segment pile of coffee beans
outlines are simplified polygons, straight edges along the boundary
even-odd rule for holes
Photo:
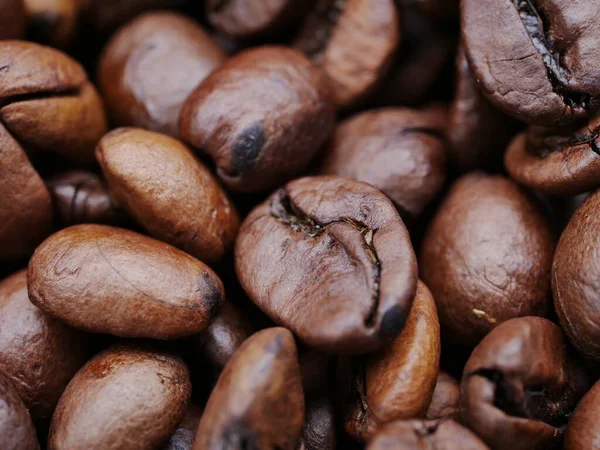
[[[600,0],[0,0],[0,450],[600,450],[600,49]]]

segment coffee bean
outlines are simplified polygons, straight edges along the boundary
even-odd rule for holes
[[[425,418],[428,419],[457,419],[459,414],[460,387],[459,382],[446,372],[440,370],[437,381]]]
[[[475,349],[465,367],[461,387],[461,421],[476,432],[493,449],[525,449],[530,450],[555,448],[560,442],[566,425],[577,402],[585,393],[589,385],[585,369],[566,343],[561,329],[546,319],[535,317],[525,317],[510,320],[500,325],[489,333]]]
[[[184,16],[168,12],[155,12],[141,15],[115,33],[105,48],[100,58],[98,74],[100,88],[114,123],[118,126],[135,126],[162,132],[177,137],[179,115],[184,101],[199,83],[226,60],[226,54],[199,25]]]
[[[599,245],[598,234],[600,227],[600,217],[598,217],[598,210],[600,203],[600,193],[596,190],[575,213],[563,233],[557,246],[552,271],[552,288],[554,303],[562,328],[576,348],[587,357],[596,360],[600,359],[600,318],[598,292],[596,281],[600,270],[598,252]]]
[[[0,371],[4,372],[12,381],[16,389],[30,413],[35,420],[51,417],[52,413],[61,394],[74,374],[86,361],[88,356],[86,335],[56,320],[33,305],[28,298],[26,271],[22,270],[0,281]]]
[[[93,153],[94,147],[107,128],[102,102],[96,90],[88,80],[85,71],[77,62],[62,52],[32,43],[17,41],[0,41],[0,119],[3,125],[20,145],[26,146],[29,152],[51,152],[76,163],[89,163],[93,161]]]
[[[0,260],[7,259],[18,259],[28,257],[42,240],[52,232],[52,206],[50,194],[39,175],[31,165],[26,153],[0,121],[0,179],[0,196],[2,204],[0,210]]]
[[[223,296],[223,287],[218,277],[203,263],[173,247],[130,231],[101,225],[76,225],[54,234],[38,248],[29,262],[28,280],[29,296],[32,302],[41,309],[73,326],[95,333],[107,333],[122,337],[138,337],[160,339],[170,339],[188,336],[199,332],[206,328],[217,311]]]
[[[325,396],[314,396],[306,398],[306,420],[301,435],[301,443],[298,450],[332,450],[336,449],[336,439],[335,430],[334,411],[331,401]]]
[[[312,1],[296,0],[270,0],[266,1],[258,0],[251,1],[243,0],[207,0],[206,5],[207,17],[212,26],[224,34],[230,37],[243,40],[264,38],[272,36],[295,24],[307,11]]]
[[[180,142],[165,135],[139,129],[122,128],[112,131],[101,140],[96,151],[96,155],[113,196],[150,234],[185,251],[210,264],[218,262],[231,250],[239,225],[239,219],[234,206],[208,169]]]
[[[565,436],[564,450],[582,450],[591,449],[596,446],[600,439],[600,380],[592,388],[583,398],[578,404],[572,417],[569,422]]]
[[[563,197],[577,195],[594,189],[600,185],[600,115],[593,118],[583,126],[568,127],[560,129],[554,128],[532,127],[515,138],[506,152],[505,157],[506,168],[510,175],[519,183],[544,194]]]
[[[391,202],[372,186],[352,180],[329,176],[303,178],[292,182],[277,191],[250,213],[241,227],[235,249],[236,271],[241,284],[251,300],[276,322],[289,328],[303,341],[322,350],[354,354],[375,350],[390,342],[399,334],[408,315],[416,287],[417,273],[416,261],[407,231]]]
[[[492,329],[510,318],[532,315],[544,316],[550,293],[550,274],[555,240],[547,222],[532,199],[507,178],[476,173],[467,175],[455,182],[429,226],[423,242],[420,262],[421,276],[435,297],[443,332],[453,342],[472,347]]]
[[[199,426],[193,450],[241,449],[270,449],[295,450],[304,420],[304,400],[295,344],[292,334],[283,328],[270,328],[258,332],[245,341],[227,364],[216,385],[207,404]]]
[[[445,111],[441,108],[420,111],[402,108],[388,108],[363,112],[347,119],[338,126],[331,143],[325,154],[319,170],[323,174],[335,174],[371,184],[379,189],[391,199],[399,209],[404,218],[413,218],[419,215],[428,203],[432,200],[442,187],[445,179],[445,150],[442,135],[445,119]]]
[[[432,448],[438,450],[489,450],[487,446],[474,434],[464,427],[452,420],[432,421],[409,420],[393,422],[385,426],[368,445],[367,450],[407,450]]]
[[[600,106],[600,73],[596,49],[600,44],[600,31],[594,25],[594,20],[600,13],[600,3],[593,1],[574,2],[567,0],[532,1],[528,0],[507,0],[497,1],[465,0],[462,4],[461,13],[462,33],[469,62],[484,93],[492,103],[514,117],[531,124],[550,126],[563,124],[587,118]]]
[[[341,108],[352,108],[365,101],[381,81],[387,70],[400,42],[399,17],[393,0],[317,0],[314,8],[303,24],[295,41],[294,46],[307,54],[316,64],[320,65],[330,81],[336,105]]]
[[[430,17],[437,20],[454,20],[458,19],[459,11],[459,0],[417,0],[416,5],[418,8]],[[411,3],[413,0],[403,0],[407,3]]]
[[[80,170],[75,170],[59,174],[45,181],[52,197],[56,220],[59,225],[63,227],[84,223],[92,223],[112,225],[118,225],[126,221],[125,213],[115,204],[109,193],[105,181],[92,172]]]
[[[78,30],[79,15],[81,7],[79,0],[24,0],[28,18],[27,33],[32,40],[55,47],[62,48],[68,47],[72,42]]]
[[[23,0],[0,0],[0,40],[9,39],[19,39],[25,36],[26,16]]]
[[[130,345],[124,345],[111,348],[101,353],[88,362],[73,378],[61,398],[52,419],[47,450],[63,450],[120,448],[127,450],[157,448],[171,436],[184,416],[191,392],[191,385],[187,368],[179,358],[166,353]]]
[[[352,361],[351,397],[346,400],[344,423],[346,431],[356,439],[368,442],[384,424],[400,419],[408,419],[424,416],[432,397],[439,370],[440,346],[439,325],[434,300],[426,286],[419,281],[416,294],[405,327],[394,342],[379,351]]]
[[[20,398],[10,379],[0,372],[0,447],[4,450],[39,450],[40,447],[37,440],[35,428],[27,409]]]
[[[501,167],[503,153],[517,129],[517,122],[494,107],[490,103],[480,91],[477,85],[477,81],[473,75],[467,61],[463,48],[459,47],[456,61],[455,84],[455,95],[449,110],[446,134],[448,141],[448,153],[450,161],[456,169],[463,172],[481,168],[496,170]]]
[[[200,420],[202,415],[202,408],[195,404],[191,404],[179,426],[170,438],[167,444],[161,450],[191,450],[198,426]]]
[[[207,153],[215,161],[217,174],[229,189],[247,192],[264,190],[277,186],[302,172],[331,133],[334,123],[334,112],[325,79],[317,68],[299,52],[282,47],[262,47],[237,54],[209,76],[197,87],[184,104],[180,120],[181,137],[193,147]]]

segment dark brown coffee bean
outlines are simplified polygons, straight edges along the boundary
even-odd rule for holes
[[[552,271],[552,288],[555,308],[560,320],[560,324],[574,346],[588,358],[600,360],[600,300],[598,295],[599,289],[597,282],[600,271],[600,243],[598,239],[600,228],[600,217],[598,213],[600,206],[600,191],[595,191],[575,213],[563,233],[557,246]]]
[[[480,91],[468,64],[463,48],[460,46],[456,60],[455,85],[455,95],[449,110],[446,134],[448,142],[448,153],[450,161],[456,169],[462,172],[480,168],[496,170],[501,167],[504,150],[517,130],[517,122],[494,107],[490,103]]]
[[[589,384],[583,365],[578,361],[572,350],[567,347],[563,334],[559,327],[546,319],[535,317],[525,317],[510,320],[500,325],[489,333],[475,349],[465,367],[461,387],[461,420],[488,444],[492,450],[530,450],[555,448],[560,444],[565,427],[578,400],[584,395]]]
[[[254,39],[272,36],[295,24],[307,11],[313,0],[256,0],[252,1],[244,0],[207,0],[206,5],[207,18],[212,25],[223,34],[236,39]]]
[[[583,398],[577,406],[574,413],[569,422],[565,435],[564,450],[584,450],[593,449],[597,447],[600,440],[600,380],[592,388]]]
[[[390,342],[399,334],[408,315],[416,289],[417,275],[416,261],[408,233],[393,205],[384,195],[370,185],[338,177],[306,177],[292,182],[277,191],[250,213],[241,227],[235,250],[236,270],[240,283],[252,301],[276,322],[289,328],[307,344],[327,351],[357,354],[375,350]]]
[[[52,205],[50,195],[42,180],[31,164],[24,150],[0,121],[0,187],[0,260],[7,259],[19,259],[28,257],[42,240],[52,232]]]
[[[26,19],[26,12],[24,6],[23,0],[0,0],[0,40],[9,39],[19,39],[24,37],[25,33]]]
[[[162,134],[139,129],[123,128],[110,132],[100,142],[95,152],[112,194],[119,204],[135,218],[150,234],[175,246],[210,264],[219,262],[232,248],[239,225],[239,219],[234,206],[208,169],[181,142]]]
[[[335,424],[333,407],[329,399],[325,394],[322,396],[314,395],[306,398],[306,420],[301,435],[301,442],[297,450],[336,450],[336,444]]]
[[[9,378],[0,371],[0,447],[3,450],[39,450],[39,446],[36,435],[36,431],[31,418],[26,408]]]
[[[27,28],[29,37],[35,41],[50,45],[54,47],[65,48],[71,44],[78,30],[80,7],[81,6],[79,0],[24,0],[28,18],[28,24]]]
[[[292,335],[288,330],[281,328],[270,328],[258,332],[245,341],[227,364],[214,389],[207,404],[199,426],[193,450],[248,449],[264,450],[269,449],[295,450],[304,420],[304,398],[295,342]]]
[[[341,108],[353,107],[367,99],[386,73],[400,40],[398,13],[393,0],[317,0],[316,5],[303,24],[293,45],[304,52],[323,69],[330,81],[335,102]]]
[[[396,340],[388,346],[363,358],[352,361],[351,397],[346,402],[344,423],[346,431],[357,440],[368,442],[384,424],[397,420],[424,417],[432,398],[439,370],[440,348],[440,331],[434,299],[425,285],[419,281],[417,288],[417,292],[404,328]]]
[[[0,368],[11,380],[33,418],[37,420],[50,417],[60,396],[70,380],[79,368],[84,364],[88,356],[86,335],[56,320],[33,305],[28,298],[26,273],[23,269],[0,282]]]
[[[223,286],[216,274],[200,261],[171,246],[131,231],[100,225],[76,225],[54,234],[38,247],[29,264],[28,279],[29,297],[36,306],[71,325],[91,332],[111,334],[122,337],[137,337],[159,339],[171,339],[192,335],[205,329],[218,309],[223,297]]]
[[[420,263],[421,275],[436,300],[443,332],[447,332],[451,341],[472,347],[494,327],[511,318],[532,315],[544,316],[550,293],[550,271],[554,248],[554,237],[546,220],[532,199],[514,183],[506,178],[475,173],[463,176],[452,187],[429,226],[423,242]]]
[[[135,126],[165,133],[177,138],[178,132],[178,120],[182,105],[188,96],[203,79],[226,60],[226,54],[198,24],[184,16],[168,12],[154,12],[142,15],[119,30],[110,40],[100,57],[98,75],[99,85],[114,123],[118,126]]]
[[[452,420],[430,421],[408,420],[410,421],[399,421],[391,423],[382,428],[368,446],[366,450],[407,450],[424,449],[447,450],[489,450],[487,446],[474,434],[466,428]]]
[[[563,197],[577,195],[594,189],[600,185],[600,116],[596,116],[585,125],[559,129],[555,128],[530,127],[528,131],[522,133],[515,138],[507,150],[505,156],[505,163],[507,171],[517,182],[544,194]]]
[[[170,438],[167,444],[161,450],[192,450],[193,442],[195,438],[198,425],[202,415],[202,408],[195,404],[191,404],[179,426]]]
[[[442,187],[445,179],[445,151],[442,135],[444,124],[445,112],[442,108],[419,111],[401,108],[388,108],[363,112],[344,121],[338,126],[331,143],[325,153],[319,172],[325,174],[335,174],[371,184],[379,189],[393,201],[405,217],[412,218],[419,215]]]
[[[61,173],[45,181],[52,197],[55,214],[58,224],[63,227],[84,223],[115,225],[125,222],[125,214],[115,203],[109,193],[105,181],[92,172],[79,170]]]
[[[48,450],[108,449],[141,450],[160,447],[173,433],[184,416],[191,393],[191,386],[188,369],[179,358],[166,353],[144,348],[124,345],[110,348],[99,354],[84,366],[71,381],[61,398],[52,419],[48,442]]]
[[[88,163],[94,161],[93,151],[96,144],[107,128],[102,102],[95,89],[89,81],[83,68],[74,60],[62,52],[33,43],[17,41],[0,41],[0,120],[13,137],[30,152],[51,152],[77,163]]]
[[[180,128],[182,138],[195,148],[203,150],[215,161],[218,175],[228,188],[237,191],[260,191],[280,185],[302,172],[329,136],[334,126],[334,109],[330,99],[326,81],[319,70],[302,53],[282,47],[260,47],[236,55],[205,79],[194,91],[185,103],[181,113]]]
[[[454,43],[455,39],[449,31],[430,20],[413,7],[403,7],[400,11],[402,37],[399,48],[388,72],[374,95],[377,104],[395,106],[399,105],[418,106],[431,94],[431,90],[440,76],[454,49]],[[406,0],[410,5],[414,6],[414,0]]]
[[[253,332],[253,326],[241,310],[228,301],[224,301],[221,306],[219,312],[204,331],[190,338],[188,342],[190,357],[199,367],[202,371],[207,372],[207,362],[212,368],[216,379],[234,353]],[[192,364],[192,371],[196,368]]]
[[[462,2],[461,17],[463,37],[468,58],[476,78],[484,93],[493,104],[515,117],[531,124],[550,126],[572,122],[589,117],[590,113],[600,107],[600,67],[596,50],[600,44],[600,31],[595,25],[596,18],[600,15],[600,3],[592,0],[577,2],[566,0],[546,0],[542,1],[518,0],[466,0]]]
[[[459,0],[416,0],[415,6],[433,19],[440,20],[454,20],[458,19],[459,11]],[[414,3],[413,0],[403,0],[407,3]]]
[[[430,404],[425,417],[427,419],[457,419],[459,414],[460,386],[458,381],[446,372],[440,371]]]
[[[132,19],[138,15],[148,11],[160,9],[175,8],[183,5],[190,0],[125,0],[117,1],[95,0],[79,0],[87,23],[91,24],[94,28],[101,31],[108,32],[113,30]]]

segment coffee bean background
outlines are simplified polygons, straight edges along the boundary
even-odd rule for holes
[[[600,450],[600,51],[600,1],[587,0],[0,0],[0,450]]]

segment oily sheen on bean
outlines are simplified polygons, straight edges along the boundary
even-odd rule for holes
[[[159,339],[172,339],[192,335],[206,328],[217,311],[223,297],[223,286],[216,274],[202,262],[167,244],[127,230],[99,225],[77,225],[55,233],[38,248],[30,261],[28,269],[28,286],[30,299],[38,307],[72,326],[96,333],[107,333],[122,337],[137,337]]]

